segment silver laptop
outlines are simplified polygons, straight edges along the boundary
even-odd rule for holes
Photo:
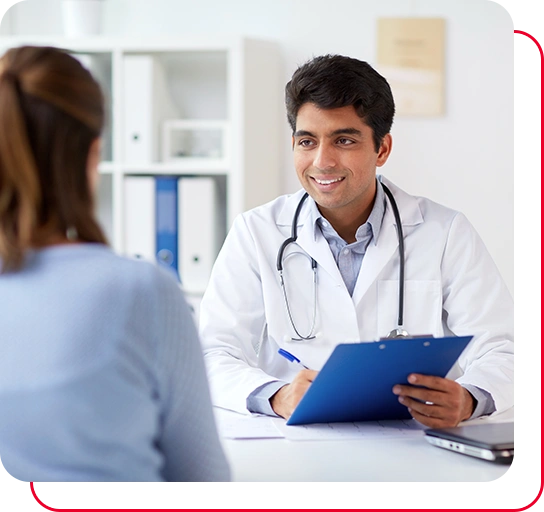
[[[514,449],[514,422],[506,423],[484,423],[476,425],[459,426],[452,428],[431,429],[425,430],[425,435],[428,442],[438,447],[497,463],[509,464],[513,461]]]

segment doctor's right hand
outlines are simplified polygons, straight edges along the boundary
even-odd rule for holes
[[[313,370],[306,369],[299,372],[290,384],[284,386],[277,391],[270,399],[270,403],[274,412],[285,419],[289,418],[311,384],[316,377],[318,372]]]

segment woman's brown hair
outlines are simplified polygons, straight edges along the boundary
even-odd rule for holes
[[[106,243],[106,239],[93,214],[93,199],[87,172],[87,162],[91,143],[100,136],[104,120],[103,96],[98,84],[80,62],[65,51],[55,48],[27,46],[8,50],[0,60],[0,273],[21,269],[26,249],[40,245],[53,235],[65,234],[69,230],[76,231],[78,241]]]

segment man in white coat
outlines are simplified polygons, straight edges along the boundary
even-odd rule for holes
[[[386,163],[392,148],[393,97],[387,81],[365,62],[346,57],[328,55],[312,59],[297,70],[286,87],[287,116],[293,131],[292,141],[295,170],[304,189],[238,216],[216,261],[206,293],[201,304],[200,329],[214,404],[237,411],[277,415],[288,418],[337,344],[381,339],[397,325],[399,273],[399,247],[395,219],[387,193],[389,188],[398,206],[404,235],[405,271],[404,329],[411,334],[475,336],[446,378],[411,373],[407,385],[396,384],[391,391],[419,422],[430,427],[452,427],[464,420],[503,411],[513,406],[513,301],[498,271],[476,231],[463,215],[424,198],[411,196],[375,172]],[[278,355],[279,347],[287,350],[313,370],[303,369]],[[292,223],[299,205],[296,239],[286,245],[278,262],[278,250],[292,235]],[[278,264],[283,268],[284,289],[281,285]],[[301,202],[305,191],[310,197]]]

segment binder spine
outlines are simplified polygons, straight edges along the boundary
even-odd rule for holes
[[[156,150],[154,129],[155,103],[154,87],[153,86],[155,69],[152,57],[137,55],[126,55],[123,59],[123,78],[124,82],[123,103],[124,161],[128,163],[148,163],[154,160]]]
[[[179,281],[178,264],[178,181],[177,177],[156,177],[156,256],[158,263],[165,266],[175,272],[176,276]]]
[[[124,212],[123,210],[125,228],[124,233],[124,254],[130,257],[141,258],[155,262],[156,244],[156,202],[155,181],[153,177],[135,176],[126,176],[123,183],[124,187]]]
[[[179,180],[178,191],[180,210],[179,216],[180,236],[179,242],[180,270],[184,291],[191,293],[201,294],[207,287],[213,264],[218,253],[217,234],[217,186],[213,177],[184,177]]]

